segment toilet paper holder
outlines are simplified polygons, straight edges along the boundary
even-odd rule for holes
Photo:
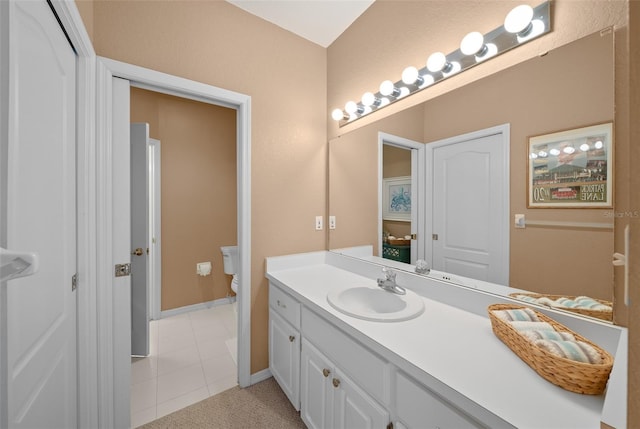
[[[197,263],[196,271],[196,275],[197,274],[201,276],[206,276],[210,274],[212,270],[212,267],[211,262],[200,262],[202,263]]]

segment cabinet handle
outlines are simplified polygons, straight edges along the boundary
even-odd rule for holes
[[[282,308],[285,308],[286,310],[286,305],[280,302],[282,301],[278,300],[277,301],[277,305]]]
[[[325,368],[324,370],[323,368],[323,374],[325,378],[329,376],[331,372],[330,370]]]
[[[340,384],[340,380],[335,378],[333,378],[332,382],[333,386],[337,388]]]
[[[291,335],[289,337],[289,341],[292,342],[295,340],[295,336]]]

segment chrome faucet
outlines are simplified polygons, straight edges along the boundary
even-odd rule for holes
[[[406,295],[406,289],[397,285],[396,282],[396,274],[391,268],[383,267],[383,273],[385,274],[385,278],[378,278],[377,281],[378,286],[384,290],[390,292],[400,295]]]

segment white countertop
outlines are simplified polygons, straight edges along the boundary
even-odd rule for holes
[[[331,307],[326,300],[327,293],[335,289],[376,284],[375,280],[325,263],[316,258],[312,264],[289,268],[272,264],[267,266],[267,277],[308,307],[375,350],[442,396],[464,409],[469,409],[467,399],[517,428],[575,428],[579,429],[599,428],[605,395],[594,396],[572,393],[550,383],[539,376],[493,334],[488,317],[475,314],[429,298],[420,293],[425,304],[424,314],[411,320],[391,323],[367,321],[345,315]]]

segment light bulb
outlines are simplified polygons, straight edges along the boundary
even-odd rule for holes
[[[371,106],[376,105],[376,106],[380,104],[380,100],[376,98],[374,94],[370,92],[365,92],[367,93],[364,93],[361,99],[361,101],[364,106]]]
[[[395,86],[393,82],[389,80],[386,80],[381,83],[379,90],[382,95],[387,96],[396,96],[401,92]]]
[[[427,68],[430,72],[438,72],[442,71],[446,69],[448,64],[445,54],[441,52],[435,52],[429,56],[426,64]]]
[[[542,150],[538,152],[538,156],[542,158],[546,158],[548,155],[548,153],[546,151]]]
[[[535,153],[530,153],[530,159],[535,159],[539,156]]]
[[[402,80],[405,84],[410,85],[415,83],[419,85],[422,83],[422,79],[419,75],[418,69],[412,66],[408,66],[410,67],[405,68],[402,74]]]
[[[352,101],[350,101],[345,104],[345,110],[348,114],[352,115],[358,112],[358,107],[356,103]]]
[[[554,148],[549,151],[549,152],[551,155],[556,156],[560,154],[560,150],[556,148]]]
[[[463,38],[461,42],[460,47],[461,52],[465,55],[475,55],[482,56],[484,52],[487,49],[484,43],[484,37],[480,32],[475,31],[469,33]]]
[[[565,146],[562,151],[566,154],[571,154],[575,152],[575,148],[572,146]]]
[[[599,140],[595,142],[594,147],[597,149],[602,149],[604,145],[602,141],[600,140]]]
[[[509,12],[505,19],[504,26],[507,32],[516,34],[524,32],[528,29],[532,20],[534,12],[532,7],[527,5],[519,5],[513,9]]]
[[[586,143],[582,143],[584,144],[581,144],[579,148],[580,148],[581,151],[585,152],[589,150],[590,148],[590,146]]]
[[[333,120],[338,121],[344,119],[345,119],[345,117],[344,113],[341,109],[337,108],[332,111],[331,116]]]
[[[534,38],[538,36],[543,33],[545,29],[545,25],[543,21],[538,19],[532,21],[527,29],[517,35],[517,39],[518,43],[522,43],[526,41]]]

